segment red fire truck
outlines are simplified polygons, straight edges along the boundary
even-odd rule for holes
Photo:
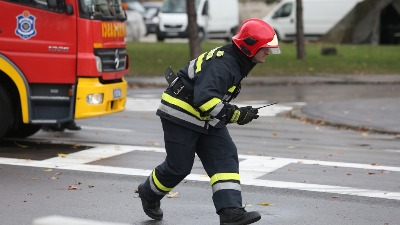
[[[23,138],[34,134],[43,126],[71,121],[78,119],[101,116],[125,110],[127,83],[124,77],[128,72],[129,66],[125,40],[126,32],[126,15],[121,5],[121,0],[0,0],[0,137],[14,137]]]

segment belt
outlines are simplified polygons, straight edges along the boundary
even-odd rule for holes
[[[176,96],[182,99],[189,100],[191,101],[192,100],[191,96],[192,96],[190,92],[185,87],[183,83],[180,79],[173,71],[171,66],[170,66],[166,69],[165,74],[165,78],[168,83],[168,87],[171,88],[171,89]]]

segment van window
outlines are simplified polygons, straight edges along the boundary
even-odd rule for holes
[[[161,11],[164,13],[186,13],[186,0],[164,0],[163,6]],[[195,3],[196,11],[200,1],[198,0],[196,0]]]
[[[293,6],[293,3],[288,3],[284,4],[274,13],[273,18],[283,17],[287,17],[291,15],[292,10]]]

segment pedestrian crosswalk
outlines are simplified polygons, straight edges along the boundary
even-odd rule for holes
[[[351,163],[336,162],[328,161],[287,158],[281,158],[265,156],[243,155],[239,155],[241,180],[242,185],[248,185],[275,188],[280,188],[304,191],[357,196],[395,200],[400,200],[400,192],[396,192],[385,190],[372,190],[364,188],[359,188],[343,186],[298,182],[282,181],[265,179],[265,175],[281,169],[290,164],[315,165],[327,167],[359,169],[374,171],[387,171],[393,173],[400,172],[400,167]],[[148,176],[152,171],[148,169],[138,168],[127,168],[101,165],[101,160],[136,151],[156,153],[164,154],[164,148],[136,146],[128,145],[117,145],[101,144],[95,143],[91,144],[86,143],[94,148],[92,148],[74,153],[61,157],[56,157],[44,160],[28,160],[22,159],[0,158],[0,164],[22,166],[39,167],[57,169],[104,173],[111,174],[143,176]],[[197,174],[193,173],[185,178],[187,180],[208,182],[209,178],[203,174]],[[90,163],[97,161],[96,166]]]

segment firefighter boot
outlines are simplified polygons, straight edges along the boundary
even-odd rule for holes
[[[140,184],[138,187],[138,190],[139,196],[141,200],[143,209],[146,214],[146,215],[155,220],[161,220],[163,217],[163,212],[160,207],[160,201],[153,202],[147,201],[144,197],[144,188],[142,185],[144,184]]]
[[[218,213],[220,218],[220,225],[245,225],[253,223],[261,219],[261,215],[257,212],[248,212],[243,208],[227,208],[223,209]]]

